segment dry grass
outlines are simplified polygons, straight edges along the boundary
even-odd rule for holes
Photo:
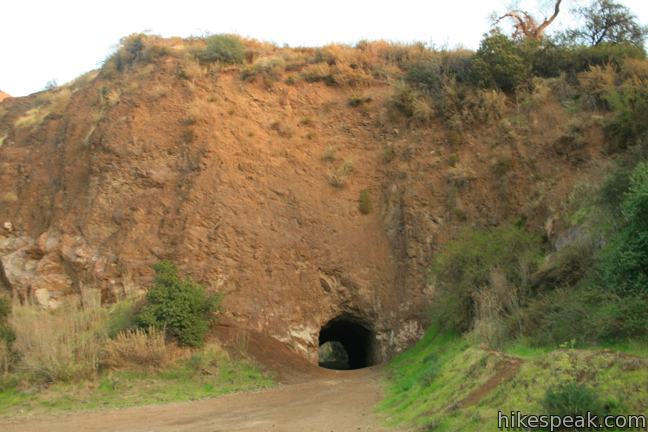
[[[413,102],[412,111],[412,118],[416,121],[422,124],[428,123],[434,118],[435,112],[430,103],[426,99],[422,98],[418,98]]]
[[[120,101],[121,97],[121,91],[118,89],[110,89],[106,87],[100,88],[100,102],[102,106],[106,107],[110,107],[116,105]]]
[[[162,85],[153,85],[148,91],[148,95],[151,99],[155,101],[164,97],[168,95],[168,88]]]
[[[286,61],[282,56],[274,55],[272,56],[265,56],[257,58],[251,67],[245,69],[242,75],[243,79],[252,79],[258,76],[262,76],[268,79],[273,80],[278,79],[285,70],[286,66]]]
[[[282,137],[287,138],[291,137],[293,134],[293,130],[291,126],[279,121],[274,121],[270,126],[272,130],[276,131],[278,135]]]
[[[17,128],[21,128],[37,126],[41,124],[48,115],[53,114],[62,114],[66,108],[70,100],[72,92],[68,86],[50,91],[44,93],[38,96],[37,101],[38,105],[30,109],[17,119],[13,125]]]
[[[206,68],[193,58],[185,58],[180,64],[178,73],[181,78],[186,79],[193,82],[202,78],[206,75],[207,71]]]
[[[644,85],[648,85],[648,62],[642,59],[635,59],[629,58],[624,61],[622,69],[621,74],[624,79],[629,79],[637,83],[640,83]]]
[[[330,172],[328,176],[328,183],[332,186],[338,188],[343,188],[347,184],[347,180],[349,176],[353,173],[355,169],[353,160],[347,158],[338,168]]]
[[[108,340],[105,346],[102,357],[102,365],[114,369],[139,369],[143,368],[148,369],[159,369],[171,362],[175,357],[177,352],[176,348],[166,342],[164,331],[153,328],[147,330],[139,329],[127,330],[120,333],[112,340]]]
[[[39,107],[33,108],[27,111],[15,121],[14,126],[17,128],[23,128],[35,126],[41,124],[45,118],[49,115],[49,111],[40,105]]]
[[[462,107],[461,119],[469,124],[482,124],[485,122],[494,122],[503,119],[508,111],[508,98],[504,93],[498,90],[479,90],[468,95],[465,102]],[[530,99],[535,96],[529,96]]]
[[[519,308],[519,290],[508,282],[504,273],[498,269],[491,271],[489,284],[477,291],[473,297],[475,308],[475,317],[472,331],[470,337],[477,341],[482,341],[494,348],[501,348],[505,341],[509,339],[508,328],[503,317],[507,315],[515,314]]]
[[[99,307],[83,309],[79,307],[77,301],[67,301],[59,309],[52,311],[45,311],[31,305],[14,305],[11,324],[16,334],[16,340],[13,347],[20,355],[20,360],[17,365],[18,370],[26,373],[35,379],[50,382],[93,378],[97,373],[101,350],[107,338],[105,330],[106,326],[106,312]]]
[[[70,100],[72,93],[71,89],[68,87],[63,87],[55,90],[51,92],[48,92],[43,95],[43,99],[48,107],[49,111],[53,113],[60,114],[64,111],[68,104]]]
[[[578,75],[578,80],[582,93],[585,106],[591,109],[595,109],[601,106],[604,101],[605,95],[611,93],[616,87],[617,73],[612,65],[605,65],[603,66],[592,66],[589,70]]]

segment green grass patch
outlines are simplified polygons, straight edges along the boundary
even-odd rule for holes
[[[502,352],[488,350],[469,344],[463,337],[431,330],[416,346],[397,357],[388,366],[389,377],[385,397],[377,409],[389,426],[402,425],[419,427],[423,430],[446,431],[497,431],[497,412],[519,411],[525,414],[547,414],[547,402],[563,388],[585,389],[597,395],[596,406],[604,407],[615,414],[648,414],[648,407],[648,354],[648,345],[629,343],[615,347],[643,355],[632,355],[608,349],[556,349],[529,347],[523,340],[511,345]],[[465,404],[466,398],[494,377],[500,376],[514,356],[520,364],[517,374],[485,392],[473,403]]]

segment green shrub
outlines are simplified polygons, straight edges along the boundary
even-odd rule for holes
[[[493,33],[483,39],[473,60],[471,69],[473,83],[480,87],[493,88],[498,88],[505,91],[512,91],[523,85],[528,84],[531,77],[531,66],[525,58],[521,49],[516,43],[501,33]]]
[[[617,68],[621,66],[627,58],[642,59],[646,57],[644,50],[631,44],[623,44],[625,43],[615,44],[606,43],[590,47],[582,46],[578,46],[571,48],[566,48],[568,53],[563,64],[560,66],[563,70],[574,73],[587,70],[592,66],[611,64]]]
[[[559,45],[547,37],[541,41],[524,41],[521,47],[524,56],[530,64],[533,75],[546,78],[551,77],[558,77],[564,70],[569,68],[570,60],[573,56],[572,51],[569,47]]]
[[[635,83],[628,81],[618,90],[614,91],[607,95],[606,99],[615,114],[614,119],[606,126],[606,133],[610,136],[614,143],[614,149],[622,150],[638,144],[645,146],[648,139],[648,87],[643,83]]]
[[[6,323],[11,313],[11,304],[8,298],[4,297],[5,296],[0,296],[0,323]]]
[[[145,329],[151,327],[165,330],[168,336],[175,338],[182,344],[197,347],[202,346],[212,321],[212,314],[216,311],[221,298],[220,294],[208,294],[204,287],[187,278],[183,279],[178,276],[175,265],[167,261],[162,261],[154,266],[156,274],[153,287],[149,290],[146,296],[146,302],[137,315],[136,320],[138,326]]]
[[[613,403],[603,401],[595,390],[585,385],[576,382],[570,381],[548,388],[543,399],[542,404],[546,412],[552,415],[565,416],[583,416],[587,417],[588,412],[597,415],[602,416],[610,414]]]
[[[528,337],[531,344],[539,346],[548,346],[555,347],[565,343],[572,343],[576,345],[581,345],[595,343],[601,339],[611,324],[613,317],[611,311],[604,311],[597,307],[605,299],[605,294],[585,288],[560,287],[532,300],[526,308],[521,311],[522,334]]]
[[[219,62],[229,64],[243,63],[245,59],[246,50],[240,38],[233,35],[219,34],[217,35],[209,36],[206,40],[206,47],[198,54],[198,58],[202,61],[207,62]]]
[[[120,46],[116,52],[107,59],[102,68],[102,75],[108,78],[115,72],[120,72],[137,64],[146,64],[154,61],[161,56],[168,54],[168,50],[164,47],[155,44],[152,39],[141,33],[137,34],[133,34],[121,39]]]
[[[360,191],[359,200],[359,211],[364,215],[368,215],[371,211],[371,201],[369,191],[366,189],[364,189]]]
[[[416,89],[406,83],[400,83],[395,86],[393,95],[387,103],[388,109],[392,115],[402,115],[408,118],[421,121],[429,119],[433,113],[431,108],[427,102],[425,97]]]
[[[630,179],[630,186],[624,197],[622,208],[624,226],[611,240],[609,245],[602,254],[600,269],[602,285],[608,289],[621,295],[648,294],[648,162],[644,162],[637,165]]]
[[[541,255],[539,241],[536,237],[517,227],[507,227],[491,230],[472,229],[464,231],[454,240],[448,243],[443,251],[435,255],[431,269],[431,277],[437,288],[437,296],[434,300],[433,317],[450,330],[466,331],[470,328],[475,317],[475,297],[492,283],[493,272],[503,275],[505,284],[516,289],[504,294],[511,296],[516,295],[524,297],[530,274],[536,266]],[[503,313],[511,313],[505,309]],[[517,301],[524,301],[523,297]]]
[[[120,333],[135,328],[136,324],[137,315],[142,305],[141,300],[136,297],[129,297],[117,302],[110,308],[106,325],[107,333],[110,338],[116,337]]]
[[[524,56],[530,64],[534,75],[542,77],[556,77],[565,72],[572,77],[577,73],[585,71],[594,66],[611,65],[618,69],[627,58],[640,59],[646,58],[643,50],[629,44],[603,44],[595,46],[573,46],[556,43],[548,38],[541,42],[533,41],[526,41],[521,47]]]
[[[410,66],[406,72],[405,78],[407,82],[431,93],[434,93],[435,90],[439,91],[441,84],[441,70],[439,64],[432,61],[417,63]]]
[[[624,197],[630,186],[630,179],[632,170],[624,166],[619,166],[606,178],[599,192],[599,204],[611,211],[616,216],[621,216],[621,207]]]
[[[474,55],[468,51],[457,50],[455,51],[445,51],[437,52],[432,58],[417,62],[412,64],[407,67],[405,78],[407,82],[426,92],[431,95],[437,94],[441,88],[444,78],[450,78],[455,79],[459,82],[469,82],[472,61]]]

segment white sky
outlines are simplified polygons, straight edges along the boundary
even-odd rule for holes
[[[225,1],[174,0],[108,0],[99,2],[75,0],[0,0],[0,89],[14,96],[25,95],[42,89],[49,80],[62,84],[98,66],[124,35],[147,30],[165,36],[187,36],[208,33],[235,33],[267,41],[294,46],[317,46],[332,42],[354,43],[362,39],[383,39],[406,42],[419,41],[440,45],[476,48],[482,36],[489,28],[489,16],[494,11],[502,11],[511,0],[407,0],[375,1],[329,0],[315,2],[292,0],[233,0]],[[648,21],[648,0],[622,0],[644,24]],[[586,0],[565,0],[557,27],[569,22],[568,9]],[[532,0],[523,0],[522,2],[538,4]]]

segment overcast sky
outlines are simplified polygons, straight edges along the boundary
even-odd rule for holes
[[[441,46],[476,48],[482,36],[489,28],[489,17],[493,11],[502,11],[510,0],[438,0],[416,1],[411,0],[371,1],[329,0],[318,2],[291,0],[231,0],[226,2],[189,0],[117,0],[96,2],[89,0],[0,0],[0,89],[14,96],[25,95],[42,89],[48,81],[55,80],[61,84],[99,66],[104,58],[113,50],[120,38],[134,32],[148,31],[165,36],[186,36],[210,33],[235,33],[267,41],[294,46],[317,46],[332,42],[354,43],[362,39],[384,39],[403,42],[420,41]],[[648,0],[624,0],[643,24],[648,22]],[[563,0],[565,11],[587,0]],[[522,0],[530,7],[542,2],[551,4],[552,0]],[[556,28],[569,23],[569,13],[562,14]]]

